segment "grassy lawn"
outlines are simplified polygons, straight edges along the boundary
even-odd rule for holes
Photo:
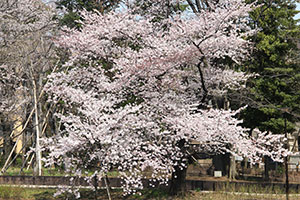
[[[153,200],[157,199],[164,200],[222,200],[281,200],[285,199],[285,194],[258,194],[252,193],[251,195],[243,193],[216,192],[210,192],[192,191],[188,192],[183,196],[171,197],[167,195],[166,191],[156,189],[146,190],[142,191],[142,195],[132,195],[125,198],[122,195],[122,190],[112,190],[111,195],[113,200],[123,199],[130,200]],[[4,186],[0,186],[0,199],[3,200],[60,200],[68,198],[70,200],[75,200],[76,198],[70,195],[62,195],[58,197],[54,198],[53,195],[56,190],[54,189],[41,189],[25,188]],[[80,200],[104,200],[108,199],[107,195],[106,190],[99,190],[97,193],[97,198],[95,198],[95,193],[90,190],[81,190],[81,196]],[[290,196],[290,200],[300,199],[300,196],[296,196],[292,194]]]
[[[0,186],[0,199],[6,200],[31,200],[40,199],[40,200],[44,199],[44,200],[48,199],[50,200],[55,198],[52,198],[52,197],[55,191],[55,189],[31,189],[18,187]],[[48,198],[39,198],[40,195],[50,197]]]
[[[20,174],[20,167],[11,167],[7,169],[3,174],[4,175],[14,176],[17,175],[32,176],[33,174],[33,169],[31,168],[27,170],[25,168]],[[42,175],[45,176],[63,176],[66,174],[61,170],[53,168],[43,168],[42,171]]]
[[[5,173],[3,173],[3,175],[16,176],[20,175],[27,176],[32,176],[34,173],[32,168],[31,168],[27,170],[25,168],[20,174],[20,167],[11,167],[7,169]],[[42,168],[42,176],[65,176],[66,174],[63,170],[56,168]],[[111,171],[110,173],[109,171],[107,175],[110,177],[116,177],[120,174],[116,171]],[[95,172],[92,171],[89,171],[87,175],[91,175]],[[67,175],[71,175],[73,174],[69,174]]]

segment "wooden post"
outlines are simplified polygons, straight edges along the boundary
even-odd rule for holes
[[[109,184],[107,175],[105,175],[104,180],[107,192],[108,196],[108,199],[111,200],[111,197]]]
[[[289,200],[289,182],[288,167],[288,156],[286,156],[284,161],[285,163],[285,172],[286,180],[285,184],[286,194],[286,200]],[[288,151],[288,144],[287,129],[287,121],[286,116],[284,120],[285,138],[287,139],[286,144],[286,148]]]

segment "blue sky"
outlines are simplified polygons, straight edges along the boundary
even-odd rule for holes
[[[300,3],[297,3],[297,10],[299,10],[300,12]],[[296,19],[299,19],[300,17],[300,13],[296,15]]]

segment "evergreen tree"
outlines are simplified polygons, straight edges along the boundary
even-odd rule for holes
[[[300,104],[300,72],[299,61],[297,61],[297,55],[299,55],[299,49],[296,47],[299,40],[299,28],[298,21],[294,18],[297,13],[295,1],[289,0],[278,0],[274,1],[264,0],[259,2],[262,6],[253,11],[251,15],[253,26],[258,27],[260,31],[250,39],[256,44],[250,61],[246,64],[246,70],[253,72],[259,75],[251,81],[249,85],[251,89],[252,99],[256,102],[247,108],[243,115],[245,126],[253,128],[257,127],[263,131],[268,131],[276,134],[285,132],[285,128],[288,133],[294,131],[294,121],[299,120]],[[285,120],[287,120],[287,126],[285,127]]]
[[[65,25],[72,28],[75,27],[80,28],[80,24],[76,22],[76,21],[81,19],[80,15],[80,11],[84,9],[88,11],[94,11],[96,10],[102,13],[115,7],[119,4],[120,0],[58,0],[56,3],[57,7],[65,12],[63,16],[60,21],[61,25]]]

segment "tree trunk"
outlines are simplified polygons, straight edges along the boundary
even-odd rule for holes
[[[40,136],[39,118],[38,107],[37,90],[36,84],[34,79],[33,81],[32,79],[33,85],[34,92],[33,90],[34,97],[34,102],[35,116],[35,120],[36,138],[36,164],[34,172],[35,170],[35,175],[40,176],[42,175],[42,171],[41,156],[41,151],[39,142]]]
[[[264,165],[265,163],[264,169],[265,167],[264,172],[264,178],[265,180],[269,180],[269,157],[268,156],[264,156]]]
[[[187,168],[182,169],[182,170],[177,166],[176,165],[175,170],[172,174],[171,182],[169,190],[169,195],[173,196],[178,194],[183,193],[186,191],[186,178]]]
[[[229,173],[229,179],[234,180],[236,176],[236,168],[235,155],[234,157],[231,153],[230,158]]]

